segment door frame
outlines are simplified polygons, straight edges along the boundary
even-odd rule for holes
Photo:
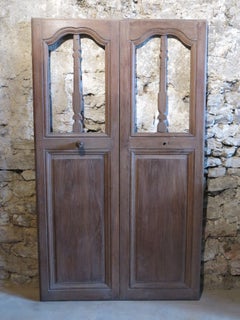
[[[36,162],[36,179],[38,222],[40,285],[41,300],[90,300],[113,299],[119,297],[119,147],[119,58],[119,24],[109,20],[100,21],[96,20],[66,19],[37,19],[32,19],[32,41],[34,100],[34,119]],[[59,280],[58,270],[56,262],[65,263],[61,256],[58,260],[57,246],[58,236],[55,231],[56,227],[56,220],[54,206],[54,164],[60,163],[67,164],[67,158],[73,163],[77,159],[81,160],[88,159],[93,163],[97,162],[97,167],[104,170],[103,176],[104,186],[98,186],[97,189],[103,188],[104,204],[104,220],[99,228],[104,240],[103,259],[105,265],[101,281],[82,282],[78,281]],[[106,129],[105,133],[94,133],[74,132],[70,134],[60,134],[51,132],[49,118],[50,116],[48,62],[49,57],[48,46],[54,44],[61,38],[68,34],[73,35],[87,35],[97,43],[105,47],[105,63],[106,71],[105,80],[107,85],[105,97],[106,105]],[[79,107],[73,104],[73,111]],[[72,100],[78,101],[78,98]]]
[[[204,137],[205,106],[206,42],[207,23],[203,20],[117,20],[52,19],[32,19],[32,41],[33,63],[35,141],[36,157],[36,173],[40,274],[41,300],[52,300],[153,299],[198,299],[200,292],[200,276],[202,225]],[[75,144],[80,141],[84,143],[87,156],[109,154],[106,176],[108,187],[111,191],[108,199],[109,217],[107,228],[109,236],[109,284],[107,288],[93,286],[69,285],[55,286],[53,279],[54,261],[51,257],[53,248],[48,247],[54,226],[48,216],[49,212],[48,203],[49,199],[47,170],[49,170],[49,155],[79,155]],[[186,235],[185,252],[188,252],[185,265],[184,281],[180,284],[161,284],[139,287],[132,285],[132,276],[134,272],[132,252],[134,248],[132,231],[133,231],[131,188],[134,181],[135,155],[144,155],[160,159],[175,158],[186,159],[188,174],[187,181],[189,206],[186,221]],[[82,34],[86,34],[95,39],[100,39],[107,43],[107,55],[108,59],[107,82],[111,89],[107,97],[109,106],[107,110],[107,134],[98,136],[76,133],[66,136],[49,134],[48,114],[48,52],[47,45],[67,34]],[[156,34],[161,37],[171,35],[191,47],[191,91],[190,134],[184,134],[160,132],[153,135],[134,133],[133,127],[134,89],[134,45]]]
[[[120,299],[198,299],[200,295],[200,276],[203,203],[204,182],[203,178],[205,107],[206,42],[207,23],[203,20],[129,20],[120,22],[120,37],[121,41],[120,48],[121,52],[120,57],[120,151],[121,158],[120,165],[120,277]],[[151,161],[158,161],[158,165],[164,164],[163,158],[173,161],[181,159],[187,170],[186,184],[187,192],[187,202],[185,210],[185,241],[181,244],[186,255],[182,272],[182,278],[177,281],[162,281],[155,283],[141,281],[136,283],[137,263],[136,250],[142,251],[136,242],[136,235],[138,228],[143,233],[144,225],[138,225],[137,213],[135,211],[136,204],[135,193],[131,188],[136,188],[141,196],[145,197],[137,181],[142,172],[138,172],[138,164],[144,161],[151,167]],[[163,36],[173,36],[190,48],[191,56],[190,93],[190,123],[189,133],[170,133],[166,132],[148,133],[134,133],[135,84],[134,80],[135,74],[135,47],[154,35]],[[160,208],[155,214],[164,215]]]

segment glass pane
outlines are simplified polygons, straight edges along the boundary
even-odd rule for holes
[[[74,54],[73,45],[73,36],[65,37],[55,44],[49,47],[49,69],[50,73],[49,77],[50,105],[50,132],[57,133],[72,133],[74,121],[73,95],[74,87],[74,73],[74,59],[80,59],[77,69],[79,75],[78,80],[77,88],[79,88],[79,93],[82,97],[82,105],[81,109],[76,106],[76,112],[83,112],[84,120],[84,132],[105,132],[105,50],[94,41],[86,36],[80,36],[79,43],[79,54]]]
[[[83,86],[84,108],[84,116],[85,132],[105,132],[105,50],[97,44],[91,39],[87,38],[83,38],[81,41],[82,55],[82,80]]]
[[[49,47],[49,56],[50,54],[49,62],[50,64],[49,69],[50,73],[49,77],[50,95],[50,107],[51,111],[50,120],[50,131],[54,133],[67,133],[72,132],[73,118],[72,100],[73,84],[73,59],[72,55],[73,51],[73,42],[72,38],[64,37],[61,41]]]
[[[160,37],[155,37],[149,39],[145,42],[136,48],[136,62],[135,85],[135,116],[134,114],[135,125],[134,132],[157,132],[158,116],[158,103],[159,81],[159,77],[160,61],[159,57],[160,51]]]
[[[190,102],[190,50],[183,45],[180,41],[174,38],[168,38],[168,68],[167,73],[168,113],[168,132],[189,132],[189,124]]]

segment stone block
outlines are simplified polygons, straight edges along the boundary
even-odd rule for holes
[[[223,157],[228,158],[232,157],[235,153],[236,149],[236,147],[226,147],[222,149],[221,152],[220,156]]]
[[[210,131],[214,137],[219,141],[223,142],[226,145],[234,146],[239,144],[237,143],[240,142],[238,137],[234,137],[237,135],[238,131],[238,126],[234,124],[235,125],[223,124],[216,124],[211,128],[209,129],[209,133]]]
[[[10,273],[16,273],[20,275],[31,277],[38,275],[38,263],[36,259],[31,258],[27,257],[27,258],[22,257],[11,254],[6,257],[5,266],[5,270]]]
[[[209,197],[207,200],[207,219],[214,220],[216,220],[220,218],[222,214],[220,207],[221,205],[221,201],[220,203],[218,197]]]
[[[12,253],[17,256],[20,257],[26,258],[30,258],[37,259],[38,257],[37,247],[37,243],[25,244],[21,242],[21,243],[14,244],[11,249],[11,253]]]
[[[228,271],[228,264],[225,258],[221,256],[217,256],[216,259],[207,261],[204,265],[204,274],[211,274],[226,275]]]
[[[0,280],[4,280],[8,279],[10,275],[9,274],[8,272],[0,268]]]
[[[240,168],[240,157],[234,157],[227,159],[225,165],[227,167]]]
[[[230,261],[230,271],[231,275],[235,276],[239,276],[240,274],[240,256],[238,259]]]
[[[222,94],[218,93],[213,94],[213,93],[209,95],[208,100],[208,113],[214,116],[218,115],[220,110],[219,106],[224,104],[224,98]]]
[[[10,220],[9,217],[8,213],[3,211],[0,209],[0,226],[3,225],[8,225]]]
[[[229,175],[236,176],[240,177],[240,168],[229,168],[227,171]]]
[[[17,227],[8,225],[9,226],[0,226],[0,243],[13,243],[18,242],[23,240],[23,232],[22,228]]]
[[[223,277],[222,275],[218,275],[214,273],[213,274],[209,273],[209,274],[204,275],[204,288],[207,289],[211,289],[209,290],[215,289],[219,289],[223,287]]]
[[[31,170],[26,170],[22,172],[22,176],[24,179],[24,180],[28,181],[35,180],[35,171]]]
[[[238,181],[235,177],[227,176],[223,176],[225,177],[220,177],[213,179],[208,179],[208,191],[211,192],[222,191],[226,189],[236,188],[238,185]]]
[[[232,113],[225,113],[215,116],[215,123],[222,124],[231,124],[233,121],[234,117]]]
[[[234,243],[232,244],[226,244],[223,246],[224,252],[224,256],[227,258],[225,259],[233,260],[237,260],[240,256],[240,243]]]
[[[215,123],[215,117],[210,115],[208,115],[206,121],[206,126],[207,128],[212,127]]]
[[[38,239],[37,234],[37,229],[35,228],[26,228],[24,234],[24,242],[26,245],[30,245],[31,247],[32,243],[37,243]]]
[[[27,170],[32,169],[33,171],[35,167],[34,158],[34,150],[28,149],[24,150],[17,150],[19,151],[12,150],[5,152],[4,157],[0,157],[0,168],[7,168],[13,170],[19,169],[20,170]]]
[[[15,195],[20,198],[26,197],[30,197],[34,195],[35,195],[35,182],[33,181],[16,181],[12,183],[12,189]]]
[[[207,160],[207,167],[216,167],[221,166],[222,162],[221,159],[214,157],[209,157]]]
[[[208,177],[211,178],[215,178],[225,176],[226,172],[226,168],[224,167],[216,167],[212,168],[209,168],[208,171]]]
[[[213,138],[211,138],[207,140],[207,144],[208,148],[210,148],[212,150],[221,150],[222,148],[222,143],[219,141]]]
[[[0,170],[0,183],[3,182],[8,182],[21,179],[21,177],[17,170],[15,172],[13,171],[2,170],[1,172]],[[22,171],[20,170],[19,170],[20,173]]]
[[[235,137],[230,136],[226,137],[222,140],[225,145],[232,146],[240,146],[240,135],[236,135]]]
[[[14,225],[26,227],[36,227],[36,217],[30,214],[19,215],[15,214],[14,214],[12,218],[12,222]]]
[[[11,200],[13,196],[13,194],[8,185],[6,185],[2,187],[0,185],[0,201],[1,205],[3,205]]]
[[[210,237],[208,236],[215,237],[235,237],[237,236],[238,228],[238,224],[236,223],[228,223],[226,219],[221,218],[221,219],[214,221],[209,220],[206,226],[205,231],[205,238]]]
[[[240,221],[240,200],[235,199],[237,200],[234,201],[225,203],[222,208],[223,216],[226,218],[231,218],[236,217],[236,222],[239,218]]]
[[[9,215],[13,215],[15,214],[19,215],[24,214],[34,214],[35,216],[36,210],[36,201],[35,196],[28,197],[24,198],[17,198],[15,195],[15,199],[11,199],[11,202],[8,202],[4,207],[5,211],[9,213]]]
[[[238,189],[227,189],[223,191],[218,195],[217,196],[219,200],[219,201],[223,201],[220,203],[224,204],[224,203],[233,201],[233,203],[236,199],[240,199],[240,197],[238,195]]]
[[[235,92],[232,90],[225,93],[226,101],[228,103],[234,107],[239,105],[240,97],[240,95],[239,84],[238,87]]]
[[[218,240],[209,238],[209,239],[206,240],[204,248],[204,253],[203,260],[206,261],[213,260],[218,253],[218,251],[219,253]]]
[[[17,274],[13,273],[12,275],[11,273],[11,279],[12,283],[19,285],[25,285],[30,283],[31,282],[31,278],[28,276],[26,276],[21,274]]]

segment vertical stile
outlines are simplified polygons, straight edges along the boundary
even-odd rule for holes
[[[166,132],[168,131],[167,108],[167,37],[168,36],[165,35],[161,36],[160,59],[160,81],[159,86],[158,101],[158,105],[159,117],[158,115],[159,122],[157,127],[157,131],[160,132]]]
[[[74,120],[73,127],[73,132],[83,132],[84,127],[83,106],[82,86],[81,81],[81,52],[80,35],[78,34],[74,34],[73,37],[73,48],[74,70],[74,79],[73,100],[73,113],[74,111],[73,120]]]

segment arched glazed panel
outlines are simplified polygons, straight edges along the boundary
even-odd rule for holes
[[[141,133],[171,132],[176,133],[188,133],[190,128],[189,124],[190,114],[190,97],[191,51],[191,47],[182,42],[182,40],[170,35],[157,35],[149,37],[139,44],[135,45],[135,78],[134,83],[135,91],[133,107],[134,122],[134,132]]]
[[[49,57],[48,77],[49,99],[49,103],[50,124],[49,122],[50,133],[57,134],[63,134],[96,132],[105,133],[105,106],[106,102],[105,79],[105,47],[97,42],[91,37],[87,35],[65,35],[52,44],[48,45]]]

